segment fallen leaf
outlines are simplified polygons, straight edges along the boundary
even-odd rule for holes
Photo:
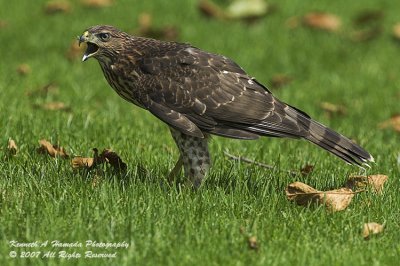
[[[348,188],[342,188],[334,190],[326,191],[319,191],[301,182],[296,182],[289,185],[286,189],[286,194],[288,199],[295,201],[299,205],[307,206],[312,203],[319,204],[323,204],[332,211],[340,211],[345,209],[349,205],[351,201],[354,196],[354,192]]]
[[[25,76],[31,73],[31,67],[27,64],[23,63],[25,64],[21,64],[17,67],[17,71],[20,75]]]
[[[324,203],[330,210],[335,211],[340,211],[346,209],[351,202],[352,198],[354,197],[354,193],[351,189],[347,188],[339,188],[341,189],[332,190],[324,192],[320,195],[320,201]]]
[[[0,29],[5,28],[9,25],[8,24],[6,21],[2,20],[0,20]]]
[[[148,13],[144,12],[139,15],[138,22],[139,26],[135,33],[136,34],[140,36],[157,39],[163,40],[174,41],[178,39],[179,32],[177,28],[175,26],[167,25],[161,28],[155,28],[152,24],[152,16]]]
[[[313,171],[314,167],[313,165],[307,164],[305,166],[300,169],[300,173],[304,176],[308,175]]]
[[[116,169],[122,171],[126,171],[127,166],[122,160],[117,153],[108,149],[105,149],[100,156],[104,157],[108,163]]]
[[[77,169],[79,168],[92,169],[99,165],[107,162],[108,163],[115,169],[121,171],[126,171],[127,166],[122,160],[117,153],[114,152],[109,149],[104,149],[102,153],[99,156],[98,152],[98,148],[93,149],[94,153],[94,157],[92,158],[76,157],[72,159],[71,163],[72,167]]]
[[[225,19],[228,17],[227,16],[223,10],[217,5],[211,1],[207,0],[200,0],[198,4],[198,8],[202,14],[208,17],[211,17],[219,19]]]
[[[277,74],[273,76],[271,80],[271,87],[275,89],[277,89],[289,84],[290,83],[293,81],[293,78],[287,75],[283,74]]]
[[[246,19],[244,20],[252,19],[256,19],[266,15],[269,10],[269,7],[267,3],[263,0],[236,0],[231,3],[228,7],[226,11],[227,16],[231,19]]]
[[[8,141],[8,145],[7,148],[10,155],[15,156],[18,151],[18,148],[14,140],[10,138]]]
[[[45,103],[38,105],[34,105],[34,107],[40,108],[45,110],[54,111],[69,111],[72,109],[64,103],[62,102],[47,102],[49,103]]]
[[[57,94],[58,92],[58,87],[56,84],[52,83],[49,83],[41,87],[35,89],[31,91],[26,92],[26,95],[30,97],[34,96],[47,97],[49,93],[53,94]]]
[[[67,59],[71,61],[75,60],[79,58],[80,59],[85,49],[86,48],[82,45],[83,46],[79,46],[78,42],[76,40],[72,42],[67,51],[65,55]]]
[[[69,156],[64,149],[64,148],[57,145],[54,145],[44,139],[43,139],[39,141],[40,146],[37,150],[39,153],[46,154],[50,155],[51,157],[55,157],[59,156],[63,158],[68,158]]]
[[[113,3],[113,1],[111,0],[81,0],[82,5],[86,7],[93,8],[99,8],[111,6]]]
[[[340,28],[341,24],[341,21],[339,17],[335,15],[327,13],[321,12],[312,12],[314,13],[309,13],[304,16],[303,19],[303,24],[311,28],[313,28],[332,32],[336,31]]]
[[[45,13],[50,14],[62,13],[66,13],[70,11],[71,9],[69,2],[61,1],[51,1],[47,2],[44,8],[45,12]]]
[[[367,189],[369,185],[374,191],[375,192],[379,194],[382,193],[384,183],[387,181],[388,177],[389,176],[385,175],[377,174],[378,175],[362,176],[350,176],[346,183],[346,187],[351,189],[354,190],[362,190]]]
[[[369,222],[371,223],[365,223],[363,227],[363,230],[362,235],[364,239],[368,239],[370,236],[371,235],[379,234],[379,233],[383,232],[384,226],[378,223],[374,222]]]
[[[94,162],[94,158],[75,157],[74,157],[71,162],[73,168],[90,168],[92,167]]]
[[[294,16],[289,18],[288,18],[285,23],[285,26],[289,28],[289,29],[293,29],[296,28],[301,25],[301,20],[298,16]]]
[[[319,191],[301,182],[295,182],[293,183],[288,185],[286,189],[286,195],[288,199],[294,201],[299,205],[306,206],[313,202],[314,203],[318,201],[319,197]]]
[[[378,37],[382,34],[383,30],[381,26],[376,26],[370,28],[358,30],[351,33],[350,38],[352,41],[359,42],[364,42],[372,40]]]
[[[378,125],[378,126],[380,129],[391,128],[395,130],[395,131],[400,133],[400,114],[395,114],[397,115],[393,115],[390,119],[383,122]]]
[[[248,244],[249,248],[254,250],[258,250],[259,246],[257,240],[258,239],[254,236],[252,236],[248,238]]]
[[[347,111],[347,109],[345,106],[331,103],[329,102],[322,102],[320,105],[321,109],[323,110],[330,116],[337,114],[340,115],[345,115]]]
[[[365,10],[359,14],[354,20],[354,23],[358,25],[368,24],[372,23],[381,22],[384,17],[384,12],[381,10]]]
[[[394,25],[393,28],[393,36],[396,40],[400,40],[400,23],[398,23]]]

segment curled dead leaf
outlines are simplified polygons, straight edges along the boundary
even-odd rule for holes
[[[117,153],[111,150],[107,149],[105,149],[100,156],[104,157],[109,164],[116,169],[120,171],[126,171],[127,167],[127,165],[125,164]]]
[[[395,114],[397,115],[393,115],[390,119],[383,122],[378,125],[378,126],[380,129],[391,128],[395,130],[395,131],[400,133],[400,114]]]
[[[400,40],[400,23],[398,23],[394,25],[393,28],[393,36],[396,40]]]
[[[6,21],[2,20],[0,20],[0,29],[5,28],[6,28],[8,24],[7,23]]]
[[[55,111],[69,111],[72,109],[64,103],[62,102],[47,102],[49,103],[44,103],[40,105],[34,105],[34,107],[44,109],[42,110]]]
[[[54,145],[44,139],[43,139],[39,141],[40,147],[36,150],[40,153],[43,154],[47,154],[51,156],[52,157],[56,157],[58,156],[64,158],[68,158],[69,156],[64,149],[64,148],[57,145]]]
[[[347,111],[347,109],[345,106],[331,103],[329,102],[322,102],[320,105],[321,109],[325,111],[328,115],[329,116],[335,115],[336,114],[341,115],[345,115]]]
[[[319,191],[301,182],[295,182],[286,187],[286,195],[289,200],[295,201],[298,205],[307,206],[312,203],[319,204],[323,204],[332,211],[340,211],[345,209],[349,205],[351,201],[354,196],[354,192],[348,188],[342,188],[334,190],[326,191]]]
[[[383,19],[385,14],[384,13],[382,10],[365,10],[358,14],[357,16],[354,20],[354,23],[358,25],[362,25],[367,24],[379,22]]]
[[[323,12],[314,12],[306,14],[303,18],[303,24],[308,27],[332,32],[336,31],[340,28],[341,24],[341,21],[339,17],[335,15]]]
[[[175,26],[167,25],[161,28],[157,28],[152,25],[152,15],[146,12],[144,12],[139,15],[138,21],[139,27],[135,32],[135,34],[145,37],[171,41],[175,41],[177,40],[179,35],[179,31]]]
[[[341,189],[332,190],[324,192],[320,195],[321,200],[330,210],[335,211],[340,211],[346,209],[351,202],[352,198],[354,197],[354,193],[351,189],[347,188],[339,188]]]
[[[254,236],[252,236],[248,238],[248,245],[250,249],[257,250],[259,249],[259,244],[258,246],[257,238]]]
[[[380,233],[383,232],[384,226],[378,223],[374,222],[369,222],[371,223],[365,223],[363,227],[363,231],[362,234],[363,238],[368,239],[371,235],[375,235]]]
[[[71,163],[73,168],[90,168],[92,167],[94,162],[94,158],[92,158],[76,157],[72,159]]]
[[[98,148],[93,149],[94,153],[94,157],[92,158],[76,157],[72,159],[71,164],[73,168],[77,169],[81,168],[90,169],[96,168],[95,167],[106,162],[110,164],[114,169],[121,171],[126,171],[127,167],[127,166],[122,160],[117,153],[108,149],[104,149],[102,153],[99,156],[98,152]]]
[[[198,3],[198,8],[200,12],[204,15],[208,17],[211,17],[219,19],[225,19],[228,17],[227,16],[223,10],[217,5],[211,1],[209,0],[200,0]]]
[[[23,63],[25,64],[20,64],[17,68],[18,75],[19,74],[23,76],[25,76],[31,73],[31,67],[27,64]]]
[[[8,144],[7,149],[10,155],[15,156],[17,154],[18,150],[18,148],[14,140],[10,138],[8,141]]]
[[[113,2],[112,0],[81,0],[82,5],[86,7],[93,8],[100,8],[112,6]]]
[[[45,97],[49,95],[47,94],[57,94],[59,91],[57,84],[52,83],[48,83],[48,84],[30,91],[28,91],[27,90],[26,95],[30,97],[34,96]]]
[[[388,176],[379,174],[376,175],[364,176],[350,176],[346,183],[346,187],[347,187],[353,190],[360,190],[367,189],[369,185],[373,190],[375,192],[379,194],[382,193],[384,183],[388,180]]]
[[[63,1],[51,1],[47,2],[44,8],[45,13],[48,14],[65,13],[70,12],[71,8],[69,2]]]
[[[269,9],[269,6],[266,1],[262,0],[236,0],[231,3],[228,7],[226,11],[227,16],[231,19],[236,19],[253,20],[264,16],[268,13]]]

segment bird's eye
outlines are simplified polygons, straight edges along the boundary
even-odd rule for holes
[[[101,33],[97,36],[103,41],[104,41],[104,42],[109,40],[110,38],[110,34],[108,33]]]

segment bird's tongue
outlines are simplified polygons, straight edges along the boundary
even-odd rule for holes
[[[89,43],[87,43],[87,48],[82,58],[82,61],[86,61],[91,55],[95,54],[98,50],[98,46],[92,43],[87,42]]]

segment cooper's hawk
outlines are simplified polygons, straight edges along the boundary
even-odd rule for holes
[[[275,98],[267,88],[245,72],[241,67],[227,57],[207,52],[187,44],[161,41],[147,38],[132,36],[111,26],[92,26],[79,37],[79,43],[87,42],[87,48],[83,56],[83,62],[92,57],[97,59],[109,84],[124,99],[149,111],[161,120],[169,125],[173,137],[180,151],[180,159],[175,168],[180,168],[183,161],[185,174],[195,186],[199,186],[211,164],[207,141],[210,134],[232,138],[252,140],[263,136],[305,139],[332,153],[348,163],[358,165],[373,161],[373,157],[365,150],[347,138],[311,119],[306,113]]]

